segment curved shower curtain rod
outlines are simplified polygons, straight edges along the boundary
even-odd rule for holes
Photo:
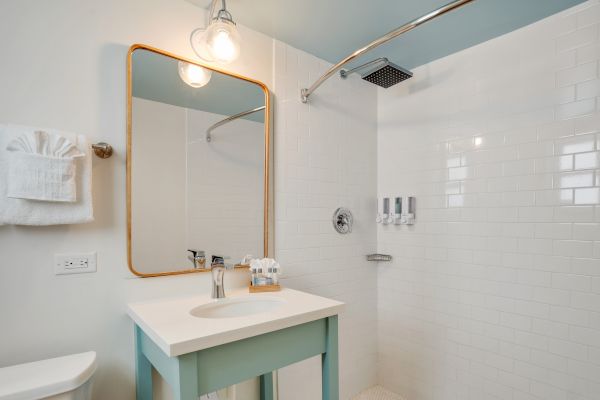
[[[333,66],[311,86],[308,88],[301,89],[301,99],[303,103],[307,103],[310,95],[322,84],[342,68],[346,64],[367,52],[387,42],[392,39],[405,33],[428,21],[440,16],[476,0],[458,0],[447,4],[400,27],[379,38],[349,55]]]
[[[210,126],[206,131],[206,141],[209,142],[213,139],[211,134],[214,129],[232,121],[254,113],[265,109],[267,106],[261,106],[250,110],[244,111],[221,120]]]

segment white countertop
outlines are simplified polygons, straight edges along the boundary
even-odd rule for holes
[[[190,314],[191,310],[199,306],[220,301],[211,299],[209,294],[190,297],[164,299],[128,304],[128,313],[137,325],[169,356],[177,356],[281,329],[335,315],[342,311],[345,303],[291,289],[285,288],[278,292],[248,293],[247,289],[228,292],[227,299],[249,296],[282,299],[282,304],[276,309],[241,317],[227,318],[199,318]]]

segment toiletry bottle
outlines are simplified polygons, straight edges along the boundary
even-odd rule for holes
[[[257,286],[261,286],[265,285],[265,279],[263,273],[263,269],[258,267],[257,272],[256,284]]]
[[[251,283],[254,287],[257,283],[257,266],[255,262],[251,262],[250,266],[251,278]]]

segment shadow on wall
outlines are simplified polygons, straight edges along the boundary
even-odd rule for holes
[[[125,204],[125,199],[115,198],[116,194],[115,188],[118,184],[125,188],[125,181],[118,178],[125,177],[125,173],[117,174],[117,168],[125,169],[126,159],[126,75],[122,72],[126,71],[126,58],[128,46],[111,42],[101,47],[97,70],[99,93],[97,120],[95,124],[100,135],[113,127],[114,120],[123,121],[119,142],[110,143],[115,151],[110,159],[104,160],[93,157],[93,174],[94,182],[92,189],[94,204]],[[118,210],[125,211],[124,207],[94,207],[95,219],[92,229],[101,229],[125,223],[125,214],[117,215]],[[120,98],[124,106],[115,114],[114,102],[115,98]],[[113,121],[107,121],[100,116],[113,115]],[[112,82],[115,84],[109,86],[102,84],[106,82]],[[115,59],[122,59],[122,63],[114,63]]]

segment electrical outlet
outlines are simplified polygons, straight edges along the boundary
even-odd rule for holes
[[[54,259],[54,270],[56,275],[65,274],[87,273],[96,272],[97,269],[96,252],[84,253],[60,254],[55,254]]]

